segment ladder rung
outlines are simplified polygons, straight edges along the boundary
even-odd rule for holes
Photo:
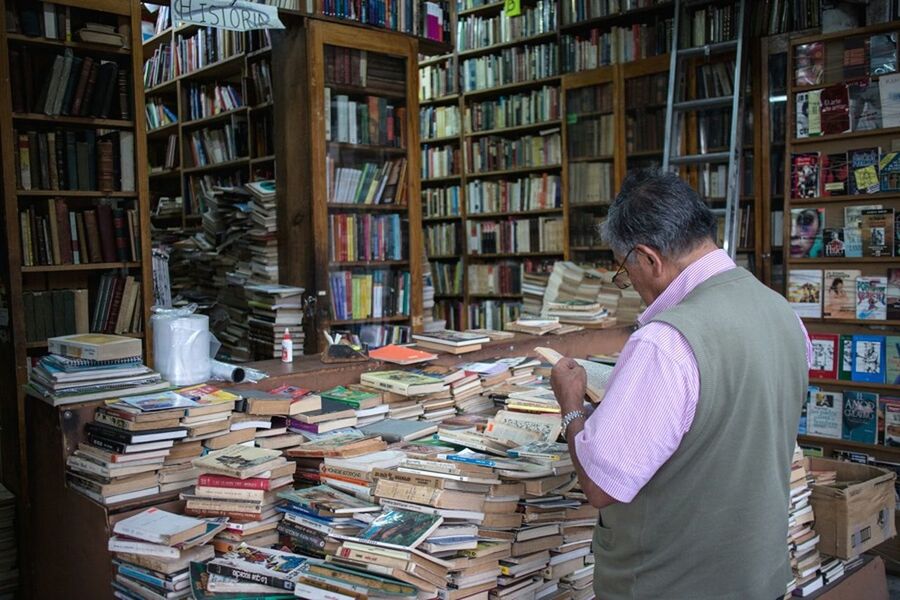
[[[722,208],[714,208],[709,210],[716,216],[725,216],[726,214],[726,209]]]
[[[714,163],[727,162],[730,157],[730,152],[726,151],[721,152],[716,152],[701,154],[675,156],[671,156],[669,162],[674,165],[683,164],[691,164]]]
[[[686,111],[729,106],[733,103],[733,96],[716,97],[706,98],[677,102],[673,104],[673,110],[680,111]]]
[[[681,49],[677,50],[679,58],[685,58],[723,53],[736,50],[738,45],[738,40],[730,40],[730,41],[707,44],[702,46]]]

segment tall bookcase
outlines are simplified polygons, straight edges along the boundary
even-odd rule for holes
[[[283,266],[282,281],[317,290],[315,332],[306,339],[317,339],[319,349],[324,345],[323,331],[351,333],[372,344],[407,341],[422,322],[421,229],[417,108],[416,95],[417,41],[399,33],[363,29],[310,18],[301,27],[290,27],[274,50],[273,71],[280,84],[276,89],[275,111],[278,196],[286,199],[279,204],[279,221],[290,225],[278,231],[292,255]],[[295,144],[297,133],[309,140],[309,144]]]
[[[273,99],[270,62],[271,46],[268,30],[237,32],[169,22],[164,29],[143,43],[145,97],[148,107],[160,107],[154,112],[164,116],[147,127],[152,218],[155,228],[182,231],[199,227],[205,207],[203,192],[219,185],[237,185],[259,179],[271,179],[274,175]],[[206,152],[220,135],[229,142],[221,154]],[[198,56],[201,38],[207,54]],[[181,210],[174,210],[176,197],[181,199]],[[173,201],[160,204],[160,197]]]
[[[0,16],[0,142],[2,146],[3,223],[2,234],[5,256],[0,274],[0,353],[5,389],[0,409],[3,484],[19,497],[19,528],[26,527],[30,516],[27,441],[26,402],[37,402],[22,393],[31,360],[46,352],[46,334],[49,324],[28,307],[27,296],[59,297],[62,305],[46,304],[50,319],[76,307],[68,305],[66,290],[85,290],[90,313],[103,304],[103,283],[115,280],[141,283],[140,288],[129,288],[137,306],[127,327],[115,327],[128,335],[143,337],[152,299],[149,237],[145,236],[149,220],[143,93],[140,84],[140,5],[137,1],[62,0],[53,4],[3,1]],[[98,91],[79,90],[74,72],[90,74],[88,64],[107,72],[108,107],[100,100],[76,111],[74,101],[106,97]],[[88,23],[108,25],[124,37],[124,47],[82,41],[80,30]],[[84,237],[83,221],[102,210],[121,218],[108,231],[100,218],[96,235]],[[90,248],[91,241],[121,238],[127,247]],[[41,239],[29,238],[42,218],[47,225],[47,237],[40,225]],[[57,81],[59,89],[40,92],[47,78]],[[100,330],[98,316],[91,313],[87,328]],[[144,339],[145,360],[152,362],[149,339]],[[19,536],[21,554],[27,552],[27,536]],[[51,139],[60,143],[51,165]],[[53,323],[53,330],[69,329],[72,323]],[[53,71],[57,61],[65,71]],[[72,232],[82,243],[71,241]]]
[[[900,382],[886,379],[884,351],[896,370],[900,349],[889,345],[900,341],[900,317],[885,302],[900,303],[900,272],[896,272],[892,287],[887,290],[887,275],[900,264],[895,237],[892,251],[879,248],[879,228],[897,230],[878,221],[888,215],[857,214],[864,207],[881,206],[893,220],[900,211],[900,193],[895,176],[886,175],[885,166],[872,163],[900,147],[900,131],[894,106],[882,106],[873,123],[869,102],[880,95],[871,86],[894,85],[882,70],[889,63],[897,70],[896,36],[900,23],[894,22],[829,34],[795,37],[788,42],[787,53],[787,134],[784,173],[784,246],[788,298],[796,304],[815,343],[820,372],[811,371],[810,385],[842,402],[845,410],[843,439],[817,435],[800,435],[801,443],[822,448],[827,457],[835,450],[860,452],[889,463],[897,463],[900,450],[895,444],[881,443],[883,433],[867,440],[846,416],[847,411],[871,405],[881,415],[886,397],[900,398]],[[818,100],[822,109],[819,121],[807,118]],[[880,363],[881,375],[870,373]]]

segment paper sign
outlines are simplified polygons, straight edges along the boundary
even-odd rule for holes
[[[505,0],[504,9],[507,17],[518,16],[522,14],[521,5],[521,0]]]
[[[237,31],[246,31],[258,29],[284,29],[284,24],[279,20],[277,7],[263,4],[259,4],[245,0],[172,0],[171,5],[173,16],[173,22],[184,22]]]

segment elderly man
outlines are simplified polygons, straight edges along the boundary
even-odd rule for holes
[[[551,382],[562,410],[563,426],[582,488],[593,505],[601,509],[593,541],[595,560],[594,590],[598,598],[692,599],[723,598],[772,600],[783,595],[791,576],[786,543],[789,499],[789,476],[802,400],[807,392],[810,345],[804,328],[785,300],[734,263],[715,243],[716,219],[695,191],[673,174],[642,173],[628,177],[608,213],[604,235],[621,266],[613,279],[620,289],[633,285],[648,307],[625,344],[600,406],[590,416],[584,407],[585,372],[573,359],[562,359],[553,369]]]

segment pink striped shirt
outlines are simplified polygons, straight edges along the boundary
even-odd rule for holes
[[[678,304],[697,286],[711,277],[736,267],[735,262],[722,250],[714,250],[686,267],[638,319],[641,327],[631,335],[622,352],[608,384],[603,401],[585,423],[584,429],[576,436],[575,443],[577,456],[587,475],[608,495],[621,502],[630,502],[677,449],[692,423],[699,398],[699,369],[694,355],[685,337],[671,325],[658,322],[648,323],[654,316]],[[811,359],[812,349],[807,335],[807,360]]]

